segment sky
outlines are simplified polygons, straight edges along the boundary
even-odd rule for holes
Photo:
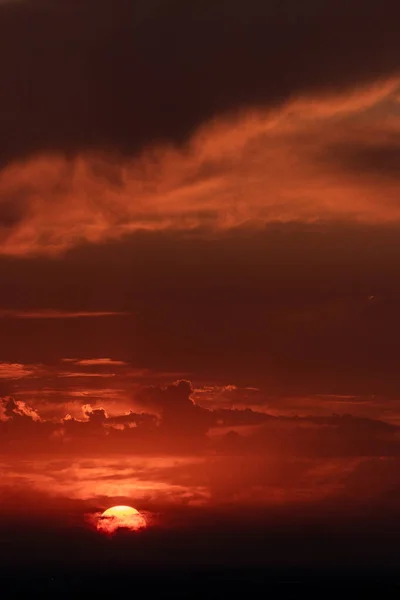
[[[190,555],[194,561],[268,563],[314,562],[317,535],[335,530],[339,544],[322,556],[324,560],[393,561],[392,524],[399,517],[400,415],[400,280],[400,67],[399,6],[395,0],[365,3],[360,0],[246,0],[10,0],[0,2],[0,283],[0,537],[8,540],[10,560],[19,560],[21,543],[32,558],[26,527],[49,532],[42,558],[69,546],[53,540],[52,533],[72,527],[98,557],[99,534],[91,531],[90,517],[116,504],[130,504],[147,515],[150,524],[141,543],[143,560],[152,562],[175,534],[177,563]],[[259,528],[268,536],[281,535],[290,540],[277,549],[251,537]],[[207,546],[203,532],[212,529],[221,546]],[[115,556],[126,555],[133,539],[123,540]],[[311,531],[306,550],[300,549],[304,531]],[[229,543],[226,531],[236,531],[238,538]],[[11,543],[8,528],[20,532]],[[366,548],[359,540],[371,536]]]

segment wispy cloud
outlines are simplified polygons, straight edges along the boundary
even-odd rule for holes
[[[113,373],[102,373],[74,372],[67,372],[65,373],[60,373],[59,372],[58,377],[63,378],[71,378],[92,377],[97,377],[104,378],[113,377],[116,375]]]
[[[2,362],[4,363],[0,363],[0,379],[20,379],[29,376],[33,374],[34,370],[27,366],[19,363],[6,363]]]
[[[116,360],[109,358],[93,358],[91,359],[83,359],[79,360],[71,359],[63,359],[64,361],[69,362],[73,362],[77,365],[84,366],[124,366],[129,363],[120,360]]]
[[[186,152],[169,146],[146,151],[139,157],[117,161],[85,153],[68,162],[61,156],[38,156],[23,163],[12,164],[0,173],[0,194],[13,195],[21,205],[30,207],[23,219],[10,225],[7,240],[0,251],[7,254],[53,253],[75,246],[78,241],[100,242],[109,239],[118,239],[137,230],[193,230],[199,227],[214,230],[228,229],[247,223],[253,226],[275,222],[334,220],[340,219],[369,222],[400,221],[400,213],[396,200],[398,196],[398,183],[391,168],[390,177],[385,169],[372,173],[370,168],[360,168],[383,147],[385,161],[396,159],[397,147],[388,151],[386,147],[398,134],[397,101],[395,97],[398,80],[389,80],[331,97],[300,97],[275,110],[246,111],[234,120],[220,119],[199,129],[192,138]],[[29,313],[30,318],[50,318],[111,315],[116,313],[45,312]],[[366,157],[362,150],[367,140],[375,140],[377,146]],[[58,202],[54,202],[54,182],[59,182]],[[40,205],[34,202],[38,195],[42,200]],[[116,186],[111,182],[116,178],[120,183]]]

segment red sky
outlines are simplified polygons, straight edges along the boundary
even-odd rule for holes
[[[228,508],[235,514],[249,507],[264,514],[318,514],[326,524],[335,506],[339,514],[398,514],[400,438],[400,323],[398,312],[400,297],[400,70],[397,2],[387,0],[366,5],[358,0],[262,2],[138,0],[0,1],[0,59],[2,78],[0,105],[0,494],[6,517],[33,521],[48,514],[64,525],[67,513],[83,526],[86,514],[121,502],[158,515],[158,524],[182,514],[189,524]],[[25,497],[33,499],[26,515]]]

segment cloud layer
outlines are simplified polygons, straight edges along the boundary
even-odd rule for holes
[[[296,100],[271,111],[246,112],[234,119],[218,120],[200,129],[183,149],[165,145],[146,150],[135,158],[122,157],[113,153],[79,153],[72,158],[48,154],[13,163],[0,172],[0,203],[4,254],[56,253],[82,243],[118,239],[138,230],[218,231],[246,224],[255,228],[274,222],[308,222],[347,220],[375,223],[398,222],[400,214],[397,200],[399,187],[395,166],[400,132],[398,101],[395,93],[398,88],[398,80],[393,79],[335,97]]]
[[[324,10],[313,0],[302,3],[301,9],[295,0],[270,5],[251,0],[243,11],[240,3],[221,0],[193,2],[190,12],[183,0],[172,4],[158,0],[128,4],[125,0],[93,2],[88,0],[79,3],[30,1],[4,4],[0,7],[4,92],[0,101],[2,151],[0,177],[0,252],[7,254],[56,253],[82,243],[118,239],[136,230],[217,230],[249,223],[254,227],[259,223],[348,219],[374,222],[399,221],[397,163],[399,143],[399,43],[395,24],[399,16],[397,2],[390,0],[366,7],[357,0],[325,3]]]

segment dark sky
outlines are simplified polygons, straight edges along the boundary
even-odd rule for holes
[[[0,2],[0,498],[13,528],[49,531],[42,557],[53,551],[53,532],[73,521],[77,537],[102,554],[86,518],[115,504],[128,504],[154,516],[143,543],[149,556],[172,543],[164,529],[181,532],[178,557],[200,544],[199,523],[223,536],[220,548],[228,563],[243,542],[249,561],[271,563],[271,552],[235,538],[230,555],[226,533],[250,507],[256,517],[242,526],[249,534],[262,524],[262,531],[289,536],[277,555],[294,565],[303,529],[324,532],[334,515],[340,539],[334,548],[345,548],[352,517],[362,515],[353,535],[379,538],[389,565],[393,549],[389,520],[398,518],[400,435],[400,243],[400,9],[397,1],[236,0],[11,0]],[[356,542],[357,561],[375,560],[372,541],[364,554]],[[19,533],[9,550],[17,556],[24,536]],[[311,563],[316,550],[312,541],[305,555]],[[0,536],[9,541],[9,524],[0,527]],[[272,526],[274,511],[280,511],[279,526]],[[342,555],[342,550],[331,550],[337,564]],[[217,521],[227,509],[230,523]]]

